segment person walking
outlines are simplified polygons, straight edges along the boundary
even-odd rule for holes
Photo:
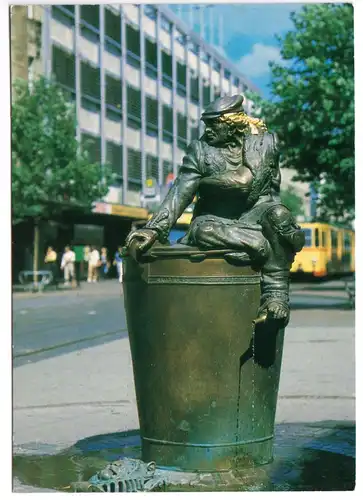
[[[51,283],[55,284],[56,286],[58,277],[57,256],[57,254],[53,248],[54,247],[48,246],[44,261],[46,265],[47,270],[51,271],[52,277]]]
[[[122,248],[123,247],[119,246],[117,252],[115,253],[114,264],[117,268],[117,271],[119,282],[122,283],[123,277],[122,258]]]
[[[101,259],[100,271],[101,269],[101,275],[103,279],[106,279],[109,269],[109,262],[107,256],[107,251],[106,247],[102,247],[101,250],[100,261]]]
[[[97,282],[98,276],[98,269],[100,262],[100,256],[99,252],[95,247],[91,247],[89,256],[88,265],[88,283],[95,282],[93,283]]]
[[[75,245],[77,246],[73,246],[73,247],[75,254],[75,277],[77,285],[77,287],[80,287],[81,278],[81,274],[83,265],[84,251],[84,247],[80,245]]]
[[[71,249],[69,246],[65,246],[65,251],[62,257],[61,266],[61,268],[64,272],[64,283],[67,287],[70,283],[71,279],[73,282],[75,270],[74,268],[75,258],[75,253]]]
[[[84,247],[83,256],[83,273],[82,278],[87,279],[88,275],[88,269],[90,252],[90,250],[91,252],[89,244]]]

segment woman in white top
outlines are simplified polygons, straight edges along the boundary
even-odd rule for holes
[[[95,247],[91,247],[91,251],[89,255],[88,266],[88,282],[97,282],[98,276],[98,269],[100,262],[100,256],[99,252]]]

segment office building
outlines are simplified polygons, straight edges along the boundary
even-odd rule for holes
[[[207,44],[166,6],[124,4],[120,5],[72,5],[28,6],[28,17],[32,26],[37,26],[41,33],[41,56],[29,58],[28,76],[30,80],[40,73],[54,77],[74,101],[77,114],[77,136],[81,142],[87,142],[91,161],[110,164],[117,177],[116,184],[111,187],[105,202],[140,207],[140,194],[147,178],[153,178],[162,186],[170,173],[176,174],[188,143],[200,134],[202,125],[199,120],[202,111],[214,98],[225,94],[244,93],[249,90],[258,91],[233,65],[211,46]],[[247,111],[251,105],[247,99]]]

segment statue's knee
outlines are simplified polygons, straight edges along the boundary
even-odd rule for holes
[[[196,231],[196,238],[202,241],[205,236],[209,237],[215,230],[213,223],[208,222],[206,223],[200,224]]]

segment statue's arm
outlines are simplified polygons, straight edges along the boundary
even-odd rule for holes
[[[151,229],[157,232],[159,241],[164,242],[167,240],[170,231],[177,220],[192,201],[198,190],[201,176],[200,167],[200,145],[199,141],[193,141],[189,147],[184,158],[177,177],[174,183],[161,205],[159,209],[147,223],[144,229]]]

